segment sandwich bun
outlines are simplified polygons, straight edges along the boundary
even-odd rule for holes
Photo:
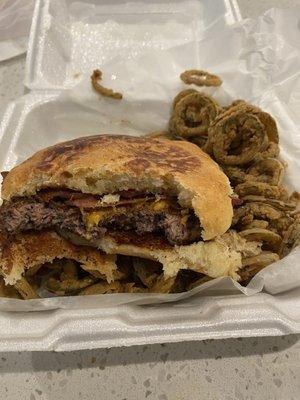
[[[242,268],[242,261],[245,256],[254,256],[259,254],[261,250],[261,243],[248,241],[235,232],[231,230],[211,241],[206,242],[202,241],[188,245],[176,246],[172,246],[163,239],[150,234],[146,235],[139,239],[134,235],[127,232],[123,233],[115,233],[112,235],[107,235],[102,238],[95,241],[93,245],[108,254],[118,254],[148,259],[161,263],[163,268],[165,278],[175,277],[181,269],[188,269],[202,273],[212,278],[216,278],[224,276],[229,276],[235,280],[239,280],[239,269]],[[76,235],[61,232],[67,239],[79,245],[86,245],[85,241]]]
[[[12,169],[5,178],[2,187],[2,199],[7,200],[17,197],[30,196],[45,188],[67,188],[79,191],[98,195],[115,193],[123,190],[134,189],[142,192],[161,193],[177,197],[180,206],[193,209],[201,224],[203,240],[209,240],[221,235],[229,229],[232,220],[233,212],[230,196],[232,192],[228,178],[211,158],[195,145],[185,141],[175,141],[150,138],[123,136],[98,135],[80,138],[52,146],[38,152],[21,164]]]
[[[29,232],[16,235],[12,241],[0,235],[0,269],[7,285],[14,285],[28,269],[36,267],[55,260],[64,258],[73,260],[82,264],[82,268],[88,270],[96,270],[104,276],[108,282],[114,281],[114,274],[117,270],[116,259],[116,255],[108,255],[94,248],[85,246],[76,246],[53,231],[42,231],[38,232]]]

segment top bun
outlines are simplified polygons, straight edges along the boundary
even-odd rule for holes
[[[195,145],[185,141],[177,141],[140,137],[105,135],[84,137],[52,146],[38,152],[21,164],[12,169],[5,178],[2,187],[2,198],[7,201],[14,197],[34,195],[39,189],[61,187],[98,195],[131,189],[177,196],[179,204],[184,207],[193,208],[200,221],[203,230],[202,234],[203,240],[209,240],[227,231],[231,224],[233,212],[230,196],[232,192],[228,179],[215,162]]]

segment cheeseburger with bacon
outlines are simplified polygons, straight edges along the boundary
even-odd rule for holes
[[[180,269],[190,269],[212,277],[230,276],[237,280],[241,261],[241,247],[233,240],[229,240],[223,235],[230,227],[233,213],[230,182],[214,161],[194,144],[182,141],[123,136],[98,135],[80,138],[55,145],[40,151],[4,175],[2,190],[3,203],[0,209],[0,268],[7,284],[14,285],[20,280],[26,271],[58,259],[75,260],[85,269],[96,269],[107,282],[113,281],[117,268],[116,257],[120,255],[151,260],[161,263],[166,279],[176,275]]]

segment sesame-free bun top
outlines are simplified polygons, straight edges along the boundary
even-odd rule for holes
[[[227,231],[231,224],[233,212],[230,196],[232,192],[228,179],[215,162],[195,145],[185,141],[176,141],[141,137],[106,135],[95,135],[97,136],[84,137],[51,146],[36,153],[30,158],[11,170],[5,178],[2,187],[2,199],[7,200],[21,196],[30,196],[45,188],[67,188],[88,193],[101,195],[131,189],[156,193],[163,193],[177,197],[180,206],[192,208],[199,219],[203,229],[202,236],[204,240],[209,240]]]

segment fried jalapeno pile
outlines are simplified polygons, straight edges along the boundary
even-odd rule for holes
[[[224,107],[218,104],[216,100],[194,89],[187,89],[178,93],[174,100],[169,125],[169,133],[176,139],[180,138],[193,142],[212,157],[220,166],[229,179],[237,197],[233,198],[234,216],[231,227],[247,240],[262,242],[262,253],[256,256],[243,258],[243,269],[239,271],[243,283],[247,284],[252,277],[263,268],[285,256],[300,243],[300,213],[296,210],[299,199],[299,194],[295,192],[290,195],[282,182],[287,164],[279,158],[279,137],[276,122],[272,116],[258,107],[239,99]],[[188,84],[193,83],[199,86],[206,85],[200,81],[204,71],[190,70],[181,74],[181,79]],[[209,82],[215,82],[214,86],[218,86],[223,82],[213,75],[207,73],[206,77]]]
[[[193,288],[206,281],[212,279],[202,274],[191,270],[180,270],[176,277],[165,278],[161,264],[157,262],[132,257],[118,256],[117,263],[118,267],[113,277],[114,281],[108,282],[105,276],[96,270],[84,269],[84,266],[75,260],[65,259],[57,259],[50,263],[41,264],[36,268],[32,268],[26,271],[25,275],[14,286],[6,285],[3,278],[0,276],[0,297],[5,297],[30,300],[53,295],[58,296],[92,295],[101,294],[124,293],[174,293],[186,291]]]

